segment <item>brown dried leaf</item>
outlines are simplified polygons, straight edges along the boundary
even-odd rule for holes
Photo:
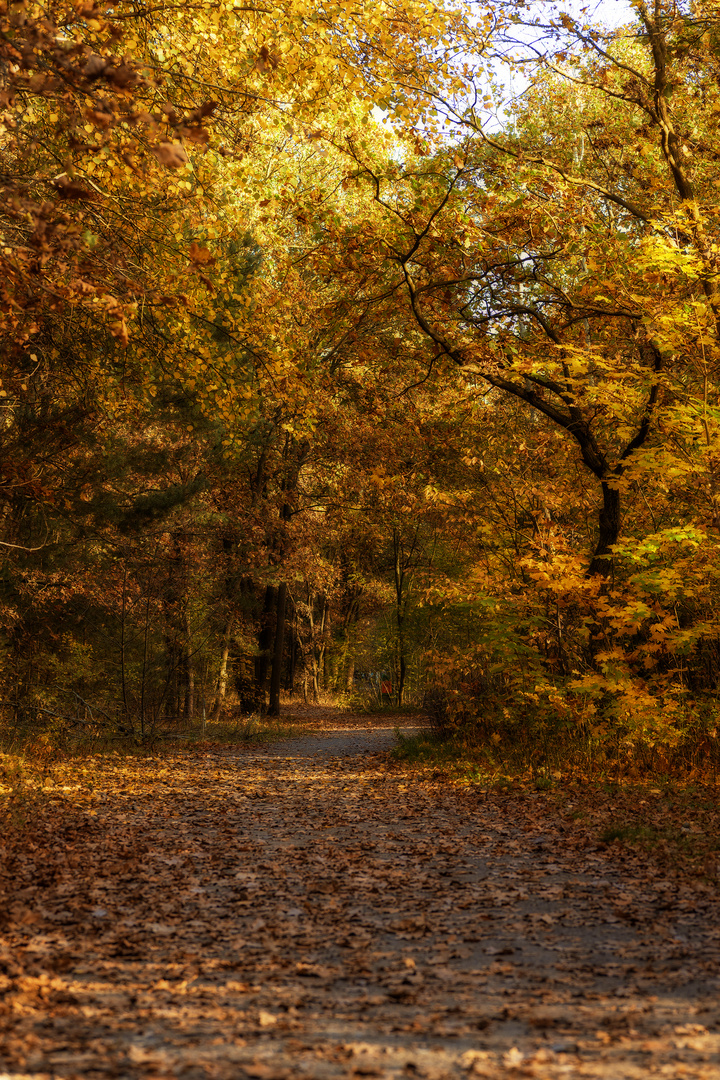
[[[161,142],[152,148],[152,152],[160,163],[170,169],[176,169],[181,167],[189,161],[188,156],[182,144],[178,142]]]
[[[189,249],[189,255],[190,259],[195,265],[202,266],[207,266],[214,265],[216,261],[208,249],[199,245],[195,242],[191,242]]]

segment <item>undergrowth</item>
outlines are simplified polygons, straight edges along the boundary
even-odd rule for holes
[[[227,744],[265,744],[285,738],[295,737],[304,733],[303,726],[287,721],[249,716],[215,722],[186,726],[174,732],[164,732],[157,736],[158,741],[179,744],[185,742],[194,744],[203,742]]]
[[[458,782],[504,787],[530,783],[538,790],[550,790],[570,776],[581,777],[594,784],[648,782],[657,785],[696,782],[714,787],[720,783],[720,776],[715,761],[709,761],[705,766],[693,757],[669,751],[665,748],[622,745],[620,741],[593,744],[587,740],[559,736],[556,740],[548,738],[546,731],[536,743],[529,731],[513,730],[502,733],[495,731],[489,736],[472,729],[443,733],[428,728],[413,736],[405,736],[397,729],[397,744],[391,755],[396,761],[429,768]]]
[[[0,837],[18,837],[28,832],[62,795],[68,776],[77,774],[78,766],[85,776],[84,765],[101,759],[113,762],[134,759],[156,760],[167,754],[202,752],[212,746],[233,745],[264,745],[274,741],[303,734],[305,729],[301,725],[251,716],[205,723],[183,724],[177,730],[151,733],[144,739],[136,734],[120,738],[101,729],[95,732],[50,728],[43,731],[23,731],[16,728],[0,730]]]
[[[660,756],[619,743],[600,746],[559,731],[553,741],[545,730],[536,742],[531,727],[522,732],[494,729],[490,735],[472,727],[450,733],[426,730],[409,737],[396,730],[397,744],[391,755],[396,763],[428,778],[448,781],[484,796],[545,799],[587,833],[588,841],[601,846],[625,845],[644,850],[665,869],[685,870],[711,881],[718,881],[720,856],[720,808],[718,772],[712,761],[706,769],[681,754]]]
[[[25,831],[46,808],[50,789],[53,783],[52,764],[45,756],[35,761],[17,753],[0,753],[0,835],[5,837]]]
[[[592,725],[545,711],[494,709],[481,713],[476,702],[454,710],[443,699],[426,704],[427,729],[414,737],[399,739],[396,755],[398,760],[435,765],[456,775],[471,773],[490,779],[500,776],[534,776],[540,786],[549,786],[554,773],[580,772],[598,782],[613,779],[693,780],[713,784],[720,782],[720,740],[715,726],[699,714],[670,740],[641,735],[628,724],[596,719]]]
[[[30,760],[55,753],[63,755],[82,755],[87,753],[140,754],[156,751],[164,746],[179,747],[183,745],[195,746],[200,743],[245,744],[262,744],[302,734],[304,728],[295,722],[243,715],[231,716],[215,721],[178,721],[171,724],[136,726],[129,730],[119,730],[104,725],[86,726],[79,730],[59,724],[37,725],[6,725],[0,728],[0,751]]]
[[[398,716],[417,715],[422,711],[420,701],[411,699],[399,706],[393,698],[385,697],[381,698],[377,693],[359,692],[347,693],[335,699],[334,705],[357,714]]]

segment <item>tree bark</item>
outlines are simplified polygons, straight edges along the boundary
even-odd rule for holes
[[[286,622],[289,623],[290,642],[289,651],[289,659],[286,683],[286,689],[289,693],[294,694],[298,652],[298,641],[296,629],[297,616],[292,598],[288,595],[286,609]],[[288,616],[288,606],[290,614]]]
[[[598,541],[588,571],[589,576],[597,575],[606,578],[612,574],[613,566],[611,548],[618,540],[621,523],[621,508],[620,491],[615,487],[609,485],[606,481],[602,481],[603,504],[599,516],[599,532]]]
[[[325,635],[326,618],[328,607],[327,599],[321,595],[321,620],[319,628],[319,634],[316,638],[317,625],[314,618],[314,610],[315,598],[309,595],[309,614],[311,637],[311,652],[312,674],[314,701],[318,704],[320,696],[320,682],[321,676],[324,672],[324,663],[326,646]]]
[[[258,652],[255,659],[255,691],[259,709],[264,712],[266,704],[266,689],[275,629],[275,616],[277,608],[277,588],[272,585],[267,585],[265,595],[258,636]]]
[[[277,610],[273,659],[270,686],[269,704],[267,715],[276,717],[280,716],[280,689],[285,631],[285,622],[287,591],[287,584],[282,581],[277,590]]]
[[[393,534],[394,562],[394,575],[396,594],[397,655],[396,690],[398,707],[402,706],[406,672],[405,637],[404,629],[405,615],[404,591],[407,566],[403,554],[403,546],[399,531],[394,529]]]
[[[193,649],[189,604],[189,597],[186,593],[184,619],[185,623],[184,660],[184,668],[186,676],[185,712],[186,719],[191,720],[195,714],[195,660]]]
[[[230,642],[232,634],[232,620],[228,619],[226,623],[223,639],[223,645],[217,684],[216,696],[211,715],[213,721],[217,720],[220,714],[225,698],[227,690],[228,672],[228,663],[230,647]]]

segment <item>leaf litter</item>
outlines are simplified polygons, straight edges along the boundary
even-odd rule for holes
[[[399,1077],[663,1077],[720,1078],[720,925],[716,886],[664,873],[641,851],[595,843],[541,793],[518,796],[451,787],[388,765],[389,728],[325,710],[320,731],[261,750],[216,746],[146,758],[88,758],[56,771],[56,792],[23,830],[6,830],[0,866],[0,1077],[37,1080],[111,1077],[284,1080],[292,1078]]]

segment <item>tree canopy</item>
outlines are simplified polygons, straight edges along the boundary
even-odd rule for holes
[[[449,724],[478,723],[495,732],[533,721],[636,748],[715,745],[720,657],[717,620],[720,508],[718,437],[720,18],[713,3],[634,3],[634,21],[613,30],[551,6],[334,2],[79,3],[0,4],[3,171],[0,194],[2,342],[0,516],[3,722],[33,728],[89,724],[141,738],[205,716],[280,709],[281,692],[374,694],[390,683],[396,701],[435,701]]]

